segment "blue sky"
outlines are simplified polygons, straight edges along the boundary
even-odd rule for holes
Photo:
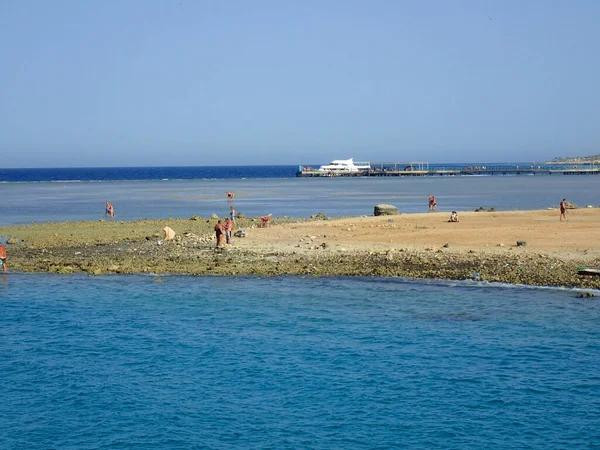
[[[556,156],[600,153],[600,57],[600,2],[592,0],[354,1],[246,1],[132,0],[122,1],[0,0],[0,167],[36,167],[277,164],[320,163],[348,157],[372,161],[487,162],[542,161]]]

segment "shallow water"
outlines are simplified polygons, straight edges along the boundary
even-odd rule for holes
[[[38,222],[97,220],[104,217],[105,200],[110,200],[115,206],[116,220],[186,218],[196,215],[207,217],[214,213],[222,217],[230,212],[225,193],[231,191],[236,193],[235,208],[251,218],[271,213],[276,217],[307,217],[320,211],[330,217],[372,215],[374,204],[387,203],[397,206],[402,213],[427,212],[428,194],[436,195],[440,211],[468,211],[481,207],[508,210],[544,209],[557,206],[563,197],[581,207],[589,204],[599,207],[600,176],[515,176],[392,178],[332,178],[318,179],[272,178],[198,180],[167,180],[84,182],[68,183],[53,182],[37,183],[0,183],[0,194],[4,200],[0,205],[0,216],[4,225]]]
[[[119,276],[96,277],[10,274],[0,277],[0,432],[3,448],[247,448],[594,448],[600,444],[600,301],[575,298],[574,291],[370,278],[243,278],[171,277]]]

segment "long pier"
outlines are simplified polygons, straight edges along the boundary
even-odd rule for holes
[[[365,163],[371,166],[367,169],[361,169],[357,172],[341,171],[319,171],[317,167],[305,166],[299,166],[296,176],[309,178],[316,177],[407,177],[440,176],[472,176],[493,175],[497,176],[526,175],[583,175],[600,174],[600,165],[596,164],[550,165],[551,164],[535,165],[455,165],[447,168],[441,167],[431,168],[428,162],[385,162],[381,163]]]

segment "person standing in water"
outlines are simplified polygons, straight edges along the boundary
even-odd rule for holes
[[[429,197],[429,211],[433,211],[437,210],[437,204],[435,196],[434,196],[430,194]]]
[[[106,201],[105,218],[108,214],[109,217],[114,218],[114,208],[112,204],[113,203],[108,202],[108,200]]]

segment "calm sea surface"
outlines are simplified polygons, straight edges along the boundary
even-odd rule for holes
[[[119,276],[96,277],[9,273],[0,279],[0,449],[291,448],[600,448],[600,301],[575,298],[574,291],[368,278],[229,278],[181,277]],[[306,217],[321,211],[329,216],[372,215],[374,204],[391,203],[405,213],[426,211],[428,194],[435,194],[441,211],[472,210],[480,206],[502,210],[548,208],[565,198],[579,205],[599,205],[600,176],[556,176],[296,179],[293,168],[164,168],[0,170],[0,221],[2,225],[52,221],[97,220],[103,217],[105,200],[113,202],[118,220],[227,215],[226,191],[236,192],[235,208],[251,217],[273,212],[274,216]]]
[[[235,205],[237,210],[251,217],[272,213],[276,217],[307,217],[320,211],[331,217],[372,215],[374,204],[391,203],[404,213],[426,212],[428,194],[434,194],[437,198],[440,211],[462,211],[493,207],[498,210],[544,209],[557,206],[563,197],[580,206],[600,206],[600,176],[514,176],[382,178],[348,178],[298,179],[293,176],[296,166],[274,166],[249,168],[140,168],[118,169],[18,169],[0,171],[0,179],[10,180],[0,183],[0,223],[5,225],[38,222],[97,220],[104,217],[105,200],[114,203],[117,220],[185,218],[195,215],[206,217],[215,214],[223,216],[230,212],[225,193],[229,191],[236,193]]]
[[[382,448],[600,448],[600,301],[576,299],[573,291],[367,278],[240,278],[164,277],[160,283],[150,276],[106,276],[98,277],[8,274],[0,277],[0,448],[14,449],[285,448],[353,449]]]

